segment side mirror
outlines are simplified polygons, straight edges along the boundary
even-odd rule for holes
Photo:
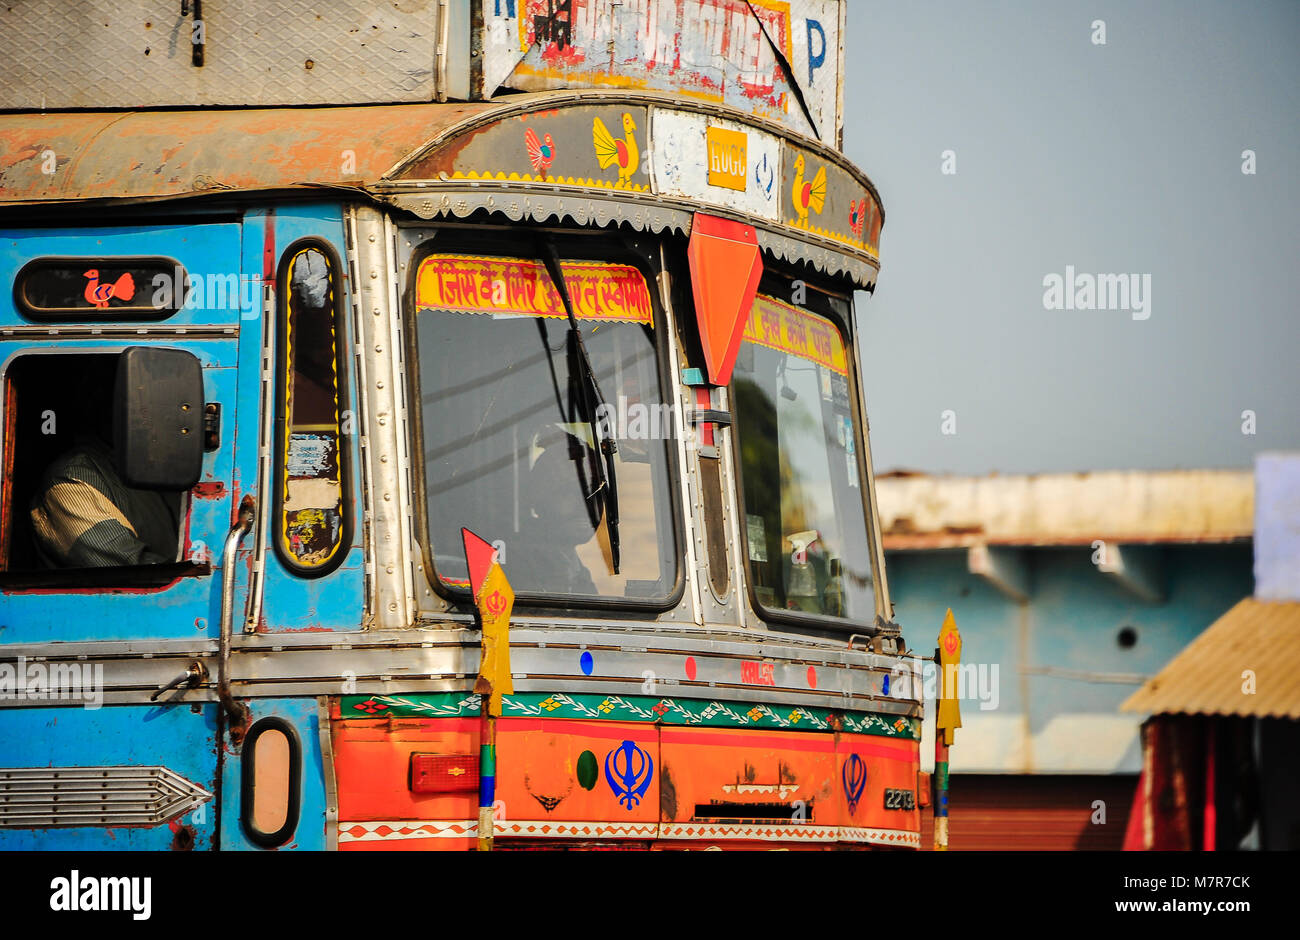
[[[138,346],[124,349],[118,359],[114,403],[114,448],[119,471],[126,485],[137,488],[173,491],[187,490],[200,479],[204,449],[204,389],[201,363],[193,354],[180,349]]]

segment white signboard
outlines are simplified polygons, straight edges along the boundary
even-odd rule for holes
[[[653,149],[652,169],[657,193],[737,210],[780,222],[781,146],[777,137],[739,124],[702,114],[657,108],[654,112],[652,137]]]

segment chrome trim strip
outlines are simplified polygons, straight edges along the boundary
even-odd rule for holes
[[[0,828],[157,826],[182,816],[213,798],[213,793],[163,766],[96,766],[86,767],[0,768]]]
[[[337,784],[332,743],[332,726],[330,716],[330,699],[324,695],[317,699],[317,717],[321,754],[325,801],[325,830],[326,850],[332,851],[338,848],[339,835],[338,816],[339,812]]]

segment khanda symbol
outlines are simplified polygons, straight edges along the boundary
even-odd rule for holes
[[[500,615],[505,609],[507,605],[506,599],[499,590],[494,592],[485,599],[484,604],[487,611],[491,616],[496,617]]]
[[[850,814],[855,813],[865,787],[867,774],[865,763],[856,753],[852,753],[847,758],[842,768],[841,779]]]
[[[630,811],[640,803],[650,784],[653,773],[653,761],[648,753],[630,740],[626,740],[607,754],[604,764],[604,772],[608,783],[622,805]]]

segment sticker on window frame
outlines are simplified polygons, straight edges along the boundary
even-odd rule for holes
[[[333,570],[345,557],[352,533],[349,438],[343,426],[345,394],[344,383],[343,301],[339,262],[332,248],[323,240],[312,238],[297,241],[283,254],[277,279],[279,299],[275,501],[273,540],[277,554],[288,569],[302,576],[321,576]]]
[[[17,308],[26,318],[44,321],[87,320],[158,320],[172,317],[184,306],[188,293],[188,274],[177,260],[159,256],[119,257],[76,257],[61,256],[39,258],[29,262],[20,269],[14,281],[14,300]]]
[[[415,296],[417,310],[439,310],[459,313],[563,319],[567,317],[560,295],[541,261],[468,255],[440,255],[429,255],[420,262],[416,275]],[[653,328],[653,308],[644,274],[634,266],[599,262],[561,261],[561,267],[576,318],[582,321],[635,323]]]
[[[828,320],[785,303],[769,296],[760,294],[756,298],[744,328],[742,340],[792,355],[828,369],[832,373],[843,377],[848,375],[848,360],[844,340],[838,329]],[[831,390],[829,378],[825,391],[829,399]]]

